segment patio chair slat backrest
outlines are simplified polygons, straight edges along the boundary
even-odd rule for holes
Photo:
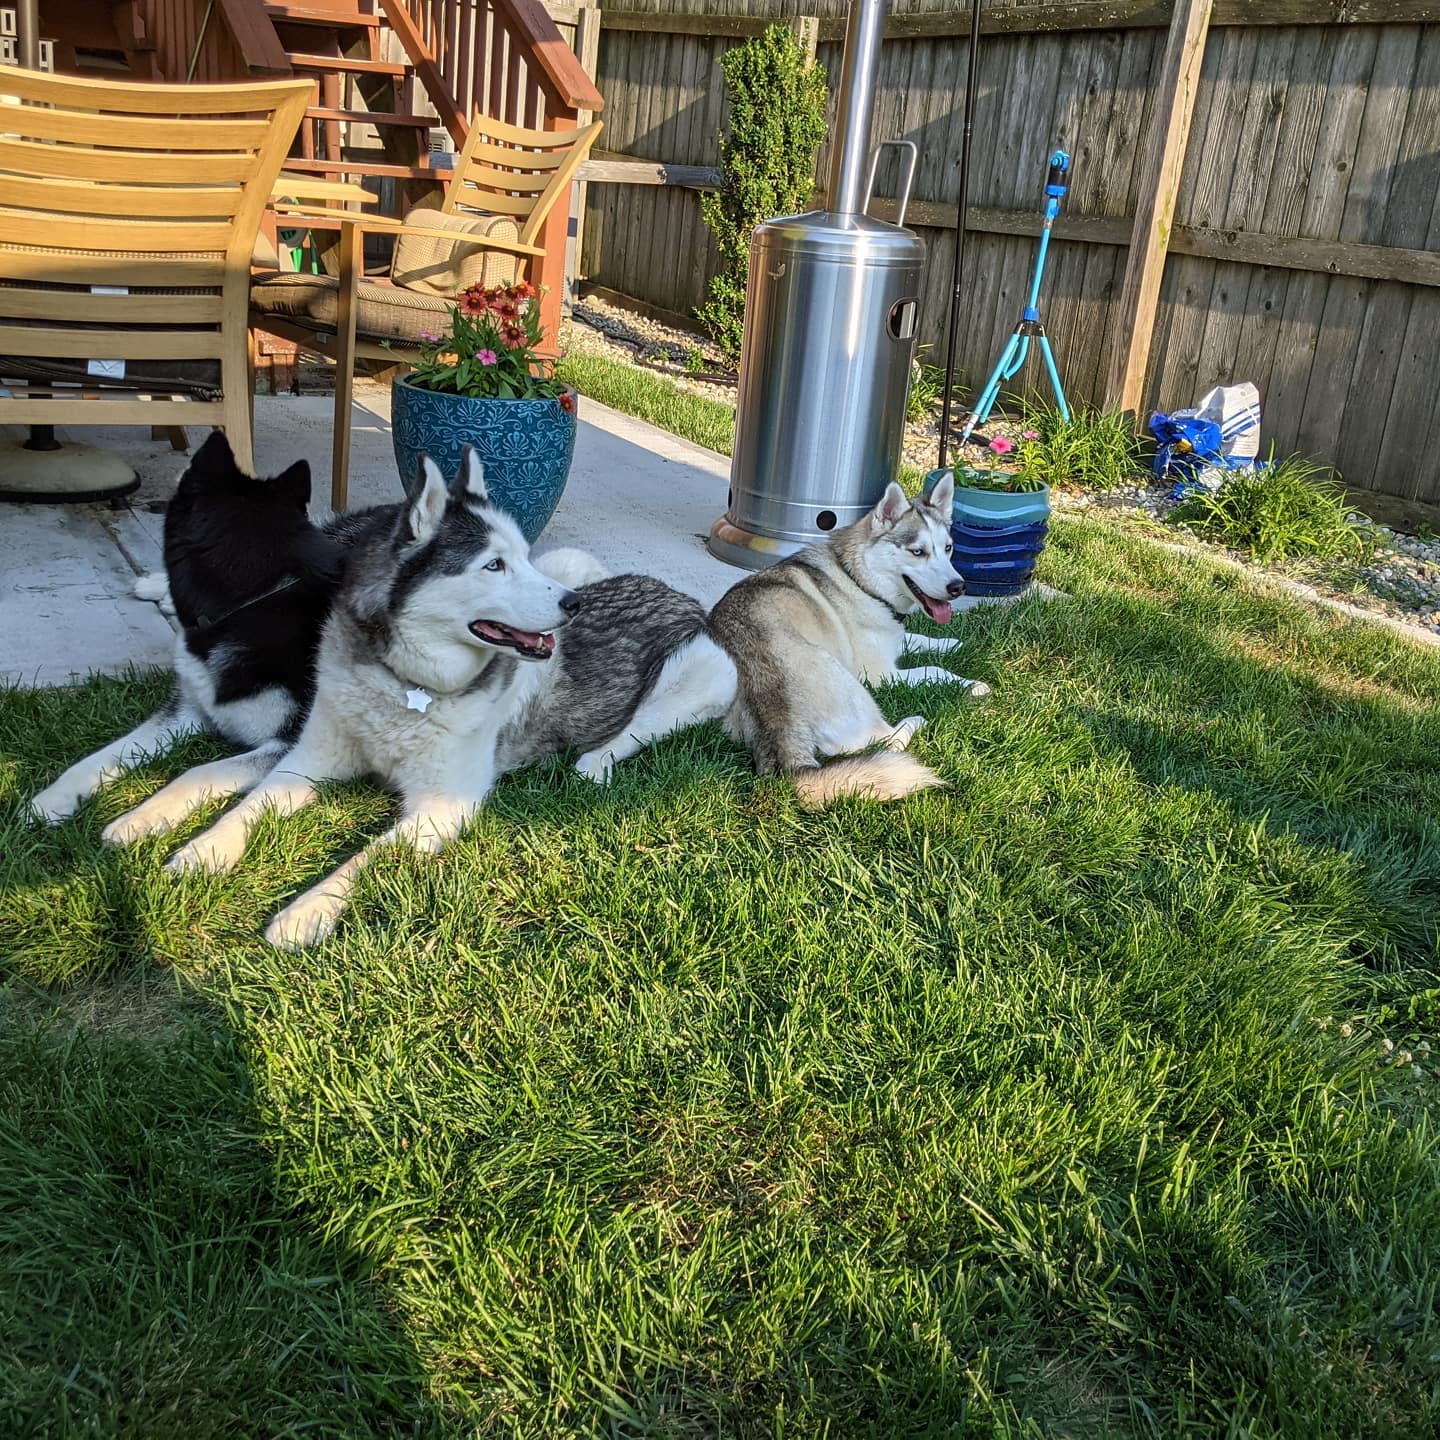
[[[466,210],[514,216],[520,224],[519,242],[533,245],[556,202],[568,196],[571,182],[602,127],[601,121],[576,130],[543,131],[522,128],[476,113],[466,145],[456,162],[455,174],[448,187],[442,209],[448,213]]]
[[[0,353],[21,376],[29,373],[14,358],[86,362],[80,375],[94,377],[84,391],[53,390],[43,413],[58,423],[137,423],[140,410],[117,401],[115,389],[146,389],[124,366],[140,362],[219,362],[218,400],[198,400],[189,414],[155,415],[147,424],[223,424],[243,465],[250,456],[247,326],[251,260],[262,216],[311,93],[311,81],[289,80],[237,85],[146,85],[63,77],[6,67],[0,70]],[[0,398],[0,423],[33,422],[35,400]],[[156,294],[181,287],[189,294]]]

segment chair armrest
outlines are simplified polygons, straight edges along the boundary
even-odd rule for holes
[[[350,202],[371,205],[377,203],[377,196],[358,185],[348,182],[328,181],[305,175],[290,174],[282,171],[271,188],[272,204],[316,203],[322,205],[327,201]]]
[[[544,256],[544,247],[449,229],[416,225],[374,217],[365,217],[362,228],[376,233],[413,235],[445,240],[459,244],[470,245],[526,256]]]
[[[316,210],[285,210],[279,217],[289,222],[314,228],[356,228],[363,234],[398,235],[407,234],[423,236],[526,256],[542,256],[544,248],[517,241],[504,240],[453,230],[411,225],[384,216],[366,216],[342,210]]]

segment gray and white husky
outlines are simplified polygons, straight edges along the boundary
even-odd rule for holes
[[[989,693],[983,682],[967,680],[938,665],[899,669],[902,653],[947,654],[959,649],[960,641],[906,633],[905,618],[921,609],[935,624],[947,625],[964,584],[950,562],[953,480],[945,476],[926,499],[911,502],[893,481],[871,514],[820,543],[742,581],[721,598],[710,616],[710,633],[736,665],[739,690],[725,722],[733,737],[750,747],[758,772],[792,774],[801,804],[817,809],[844,793],[888,801],[943,783],[938,775],[904,751],[925,720],[912,715],[891,726],[865,685],[888,681],[958,684],[976,698]],[[816,757],[849,757],[821,767]]]
[[[265,936],[274,945],[295,949],[325,937],[342,915],[358,875],[385,845],[404,841],[422,852],[437,853],[475,815],[501,775],[540,758],[578,749],[577,770],[595,780],[607,779],[613,764],[679,727],[722,716],[735,691],[735,669],[706,633],[706,615],[699,602],[647,576],[608,576],[590,556],[561,550],[534,562],[514,520],[490,504],[479,461],[468,451],[452,484],[426,459],[403,507],[355,516],[349,562],[320,640],[314,700],[298,738],[237,806],[175,854],[168,868],[228,871],[240,860],[255,822],[266,808],[288,815],[311,803],[321,782],[373,775],[401,793],[403,811],[398,823],[273,918]],[[247,787],[242,765],[232,764],[230,794]]]

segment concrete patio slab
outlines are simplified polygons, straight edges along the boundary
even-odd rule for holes
[[[120,454],[135,470],[142,484],[126,503],[64,506],[0,505],[0,567],[9,623],[0,646],[0,674],[17,683],[58,685],[97,671],[170,664],[174,633],[155,605],[132,598],[135,576],[160,567],[163,509],[190,457],[150,438],[145,429],[88,427],[61,432]],[[652,573],[710,605],[747,573],[714,559],[704,547],[711,524],[727,507],[729,459],[583,397],[574,464],[566,492],[537,549],[577,546],[593,553],[611,570]],[[323,396],[256,398],[256,468],[262,474],[276,474],[302,457],[311,463],[314,514],[328,513],[332,400]],[[388,388],[360,382],[352,414],[351,506],[390,502],[401,495],[390,443]],[[959,609],[994,602],[961,600]]]
[[[131,667],[168,666],[172,662],[175,633],[156,605],[135,599],[131,591],[135,577],[102,506],[0,506],[0,571],[6,623],[0,650],[0,674],[8,684],[64,685],[93,672],[115,673]]]

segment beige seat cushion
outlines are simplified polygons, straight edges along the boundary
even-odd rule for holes
[[[513,255],[454,240],[403,234],[397,238],[390,276],[401,287],[450,299],[474,285],[490,287],[515,281],[519,260]],[[406,223],[454,232],[457,236],[476,235],[511,242],[519,240],[519,225],[514,217],[476,215],[460,213],[445,214],[432,209],[419,208],[406,214]]]
[[[356,335],[374,341],[386,340],[399,345],[417,346],[425,336],[449,333],[452,300],[374,280],[364,280],[357,285]],[[251,312],[262,319],[294,320],[314,330],[334,334],[338,320],[338,280],[331,276],[284,273],[256,278],[251,289]]]

